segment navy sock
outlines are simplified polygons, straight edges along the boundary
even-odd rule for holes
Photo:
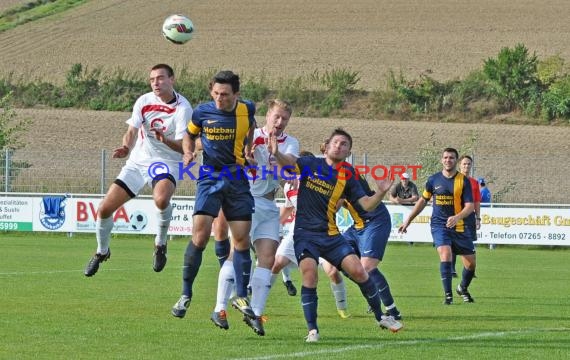
[[[182,294],[187,296],[192,297],[192,289],[193,283],[198,273],[202,260],[202,255],[205,248],[198,248],[190,241],[186,249],[184,257],[183,270],[183,281]]]
[[[456,265],[457,255],[453,253],[452,254],[452,273],[456,273]]]
[[[318,297],[316,288],[309,288],[302,286],[301,289],[301,302],[308,330],[316,329],[318,332],[317,319]]]
[[[471,282],[475,274],[475,272],[474,270],[472,271],[465,268],[463,268],[462,277],[461,286],[463,289],[467,289]]]
[[[221,267],[225,261],[229,257],[230,251],[230,242],[229,238],[227,239],[217,241],[216,239],[215,244],[215,255],[216,255]]]
[[[385,307],[389,307],[389,306],[393,305],[394,301],[390,289],[389,285],[386,279],[383,274],[378,270],[380,269],[375,268],[369,272],[369,276],[376,285],[378,287],[379,291],[380,298]]]
[[[249,248],[245,250],[238,250],[234,248],[233,265],[236,276],[235,280],[236,288],[236,293],[237,297],[247,297],[247,287],[249,283],[252,262]]]
[[[359,289],[360,287],[361,292],[367,301],[371,309],[373,310],[376,320],[380,321],[382,315],[379,291],[377,287],[369,276],[368,280],[363,283],[358,283]]]
[[[450,261],[446,262],[440,262],[440,269],[441,279],[444,291],[446,295],[452,293],[452,263],[453,262]]]

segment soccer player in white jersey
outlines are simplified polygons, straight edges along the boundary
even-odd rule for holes
[[[175,79],[173,69],[167,64],[158,64],[151,68],[149,81],[152,91],[141,96],[135,102],[131,118],[127,120],[128,129],[123,137],[122,146],[113,151],[113,158],[122,158],[129,157],[121,171],[98,207],[96,228],[97,248],[95,255],[89,261],[84,271],[85,276],[93,276],[98,270],[100,264],[110,258],[110,235],[114,225],[113,218],[114,212],[139,193],[145,184],[152,186],[155,205],[157,209],[158,224],[153,261],[153,271],[160,272],[164,268],[167,258],[167,233],[172,215],[171,198],[175,191],[179,165],[182,160],[182,139],[193,110],[188,100],[174,90]]]
[[[279,233],[280,221],[279,210],[274,200],[280,181],[278,168],[268,153],[266,145],[269,134],[274,134],[277,138],[279,149],[287,156],[295,159],[299,153],[299,143],[297,139],[284,132],[292,113],[292,107],[288,102],[277,99],[269,102],[265,126],[255,129],[252,149],[253,159],[248,158],[251,167],[257,170],[249,174],[250,180],[250,190],[255,202],[255,212],[252,218],[250,237],[257,256],[256,266],[251,277],[250,285],[252,290],[251,305],[255,317],[244,316],[244,322],[253,329],[256,334],[264,337],[265,333],[261,317],[263,313],[271,285],[271,271],[280,239]],[[212,320],[217,326],[227,329],[228,325],[226,319],[221,319],[216,308],[212,316]],[[219,281],[226,281],[220,277]]]

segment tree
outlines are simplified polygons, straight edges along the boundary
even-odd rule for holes
[[[32,124],[32,120],[28,118],[19,118],[11,104],[11,93],[9,93],[0,98],[0,183],[1,187],[0,191],[4,191],[6,178],[5,173],[7,167],[13,170],[8,174],[12,177],[16,176],[14,168],[21,169],[30,166],[25,162],[19,162],[16,164],[10,160],[10,156],[6,156],[17,150],[22,148],[26,145],[21,142],[21,136],[28,128]]]
[[[459,156],[464,155],[469,155],[474,158],[475,166],[477,161],[476,152],[478,138],[478,134],[474,132],[469,133],[466,139],[457,148],[455,144],[443,144],[435,138],[435,132],[432,131],[429,142],[420,148],[417,158],[418,163],[422,165],[421,169],[418,173],[417,183],[420,191],[426,183],[429,176],[442,170],[441,158],[443,149],[447,147],[455,147],[459,153]],[[493,196],[493,202],[501,201],[506,194],[516,189],[517,182],[508,180],[504,186],[494,191]],[[492,183],[498,178],[492,173],[487,173],[486,176],[487,183]],[[459,171],[459,162],[456,169]]]

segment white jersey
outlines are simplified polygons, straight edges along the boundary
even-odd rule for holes
[[[154,133],[149,130],[153,128],[161,128],[164,133],[165,137],[171,140],[181,140],[186,130],[188,122],[191,118],[193,110],[188,100],[181,95],[175,92],[175,102],[169,104],[165,103],[158,97],[153,92],[149,92],[139,97],[134,105],[131,118],[126,121],[129,125],[139,129],[137,139],[134,147],[131,152],[127,162],[141,166],[148,166],[157,161],[169,162],[170,163],[182,161],[182,154],[175,151],[162,142],[156,139]]]
[[[256,128],[254,132],[254,138],[253,142],[254,150],[254,157],[257,162],[257,169],[256,174],[257,178],[254,180],[250,180],[250,191],[253,196],[262,196],[279,188],[279,178],[273,176],[273,168],[279,176],[279,172],[275,159],[269,153],[266,145],[268,136],[262,128]],[[299,143],[297,139],[283,132],[277,139],[279,151],[284,154],[291,154],[297,157],[299,156]]]
[[[296,211],[297,207],[297,203],[298,187],[294,186],[288,180],[285,184],[283,189],[286,201],[285,202],[284,207],[287,208],[293,207],[294,209],[290,216],[292,220],[283,224],[283,236],[285,237],[289,235],[292,236],[295,223]]]

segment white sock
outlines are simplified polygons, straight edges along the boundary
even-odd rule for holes
[[[290,269],[286,266],[281,270],[283,281],[284,282],[291,281],[290,273]]]
[[[105,254],[109,251],[110,237],[111,232],[114,224],[112,216],[104,219],[99,216],[96,222],[96,237],[98,246],[96,252],[100,254]]]
[[[233,262],[230,260],[226,260],[219,271],[216,304],[214,311],[218,312],[227,308],[227,304],[233,289],[235,288],[235,274],[233,266]]]
[[[163,210],[157,209],[158,221],[158,225],[157,234],[155,238],[155,245],[162,245],[166,244],[167,240],[167,234],[172,216],[173,209],[170,202],[167,207]]]
[[[271,273],[270,269],[256,267],[253,273],[251,281],[252,290],[251,305],[252,309],[257,317],[263,315],[264,310],[271,286]]]
[[[279,274],[273,274],[272,272],[271,276],[270,285],[273,286],[277,279],[278,275]]]
[[[341,280],[337,285],[332,282],[330,283],[331,289],[335,298],[337,310],[346,310],[347,308],[347,296],[345,283],[343,279],[341,277]]]
[[[254,271],[258,264],[258,261],[257,256],[255,260],[256,261],[252,261],[250,272],[250,276],[249,281],[250,286],[251,286],[252,276],[253,278]]]

